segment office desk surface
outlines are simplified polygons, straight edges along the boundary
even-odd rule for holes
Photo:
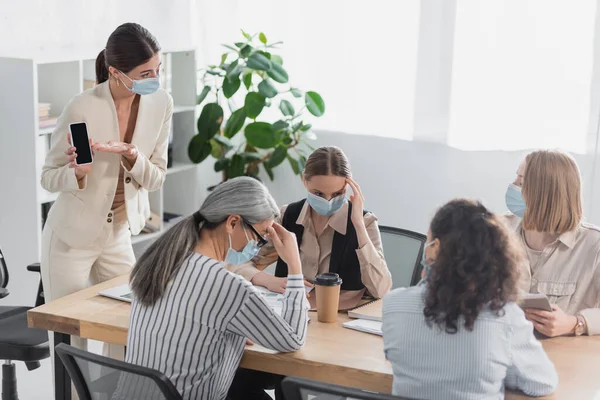
[[[311,313],[306,346],[296,353],[279,354],[258,346],[247,347],[242,360],[242,367],[285,375],[293,375],[321,381],[383,392],[390,392],[392,383],[391,366],[384,358],[382,337],[345,329],[340,325],[349,318],[341,314],[336,324],[322,324],[317,322],[316,314]],[[126,283],[129,277],[122,276],[57,300],[29,311],[29,326],[116,344],[126,345],[129,322],[130,304],[100,296],[99,291]],[[600,337],[565,337],[543,340],[542,344],[558,370],[560,383],[557,392],[549,399],[593,399],[600,395]],[[529,397],[516,393],[507,393],[506,399],[524,399]]]

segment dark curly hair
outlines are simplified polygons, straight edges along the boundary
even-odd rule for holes
[[[514,235],[508,231],[500,217],[493,214],[479,202],[465,199],[457,199],[451,201],[439,209],[431,222],[430,229],[431,238],[439,240],[439,249],[435,262],[428,275],[424,314],[429,325],[435,324],[446,332],[452,334],[457,332],[460,318],[464,319],[464,327],[471,332],[478,314],[487,307],[500,316],[506,303],[516,299],[519,274],[518,267],[523,259],[522,250]]]

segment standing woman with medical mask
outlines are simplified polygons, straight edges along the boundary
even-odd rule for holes
[[[343,281],[341,291],[358,293],[366,291],[375,298],[382,298],[392,287],[392,279],[385,260],[376,216],[372,213],[364,211],[364,198],[357,182],[353,180],[348,159],[341,149],[334,147],[322,147],[315,150],[307,159],[303,175],[303,182],[307,192],[306,198],[281,208],[281,223],[286,229],[295,233],[299,240],[303,273],[305,278],[312,279],[318,274],[329,272],[338,273]],[[256,285],[263,286],[273,291],[282,293],[286,286],[287,265],[276,254],[272,246],[266,245],[252,263],[229,267],[231,271],[240,274]],[[277,260],[276,277],[262,272],[264,268]],[[347,202],[347,188],[353,191]]]
[[[540,150],[529,154],[519,166],[516,179],[507,189],[506,203],[512,214],[507,219],[512,229],[516,232],[527,255],[527,262],[524,269],[523,289],[528,292],[546,294],[552,306],[552,312],[530,309],[526,310],[526,316],[538,331],[547,336],[576,335],[600,335],[600,228],[582,221],[583,215],[580,172],[574,159],[564,152]]]
[[[148,192],[158,190],[164,182],[166,170],[168,141],[173,104],[171,96],[159,87],[160,47],[155,37],[139,24],[127,23],[118,27],[111,35],[96,61],[97,85],[72,99],[65,108],[52,135],[50,151],[47,155],[41,176],[41,185],[47,191],[60,193],[50,212],[43,232],[41,266],[45,298],[48,302],[88,287],[90,283],[96,284],[130,272],[135,261],[130,235],[140,233],[149,214]],[[94,153],[92,164],[78,166],[75,161],[78,154],[68,138],[70,124],[85,121]],[[82,348],[86,347],[86,340],[73,337],[71,343]],[[112,354],[105,352],[109,356],[122,357],[122,350]]]

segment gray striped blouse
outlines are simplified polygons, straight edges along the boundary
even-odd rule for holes
[[[144,306],[134,300],[132,307],[126,361],[161,371],[168,377],[182,394],[184,399],[225,399],[244,350],[246,337],[269,349],[285,352],[297,350],[304,344],[308,319],[307,312],[308,308],[302,275],[289,275],[282,306],[281,316],[274,312],[255,288],[241,277],[228,272],[219,261],[194,253],[183,264],[160,300],[150,307]]]
[[[471,333],[461,326],[456,334],[447,334],[435,326],[428,327],[423,313],[426,284],[414,287],[398,289],[391,292],[384,298],[383,311],[383,332],[385,353],[393,368],[393,394],[418,399],[466,400],[471,399],[503,399],[505,387],[518,389],[531,396],[548,395],[556,389],[558,378],[554,366],[547,356],[538,340],[534,337],[532,324],[525,319],[523,311],[514,303],[506,304],[504,316],[497,316],[489,310],[480,312]]]

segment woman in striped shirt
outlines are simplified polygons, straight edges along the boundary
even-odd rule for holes
[[[243,353],[247,338],[265,347],[278,351],[287,352],[299,349],[305,342],[308,310],[296,237],[272,221],[278,217],[278,207],[263,184],[252,178],[240,177],[221,184],[208,196],[199,211],[179,223],[164,234],[146,250],[133,269],[130,282],[134,297],[131,315],[126,361],[161,371],[169,378],[186,399],[225,399]],[[287,287],[284,294],[281,315],[271,309],[262,296],[250,283],[226,270],[223,263],[239,264],[250,260],[266,242],[267,233],[281,258],[290,265]]]
[[[524,257],[516,241],[498,217],[492,214],[480,203],[468,200],[453,200],[438,210],[431,223],[423,258],[426,275],[422,284],[410,288],[394,290],[384,298],[383,313],[383,332],[385,353],[393,368],[393,393],[402,397],[453,400],[474,399],[503,399],[505,387],[521,390],[531,396],[547,395],[554,391],[558,380],[555,368],[534,336],[532,323],[527,321],[522,310],[514,302],[517,294],[518,266]]]

